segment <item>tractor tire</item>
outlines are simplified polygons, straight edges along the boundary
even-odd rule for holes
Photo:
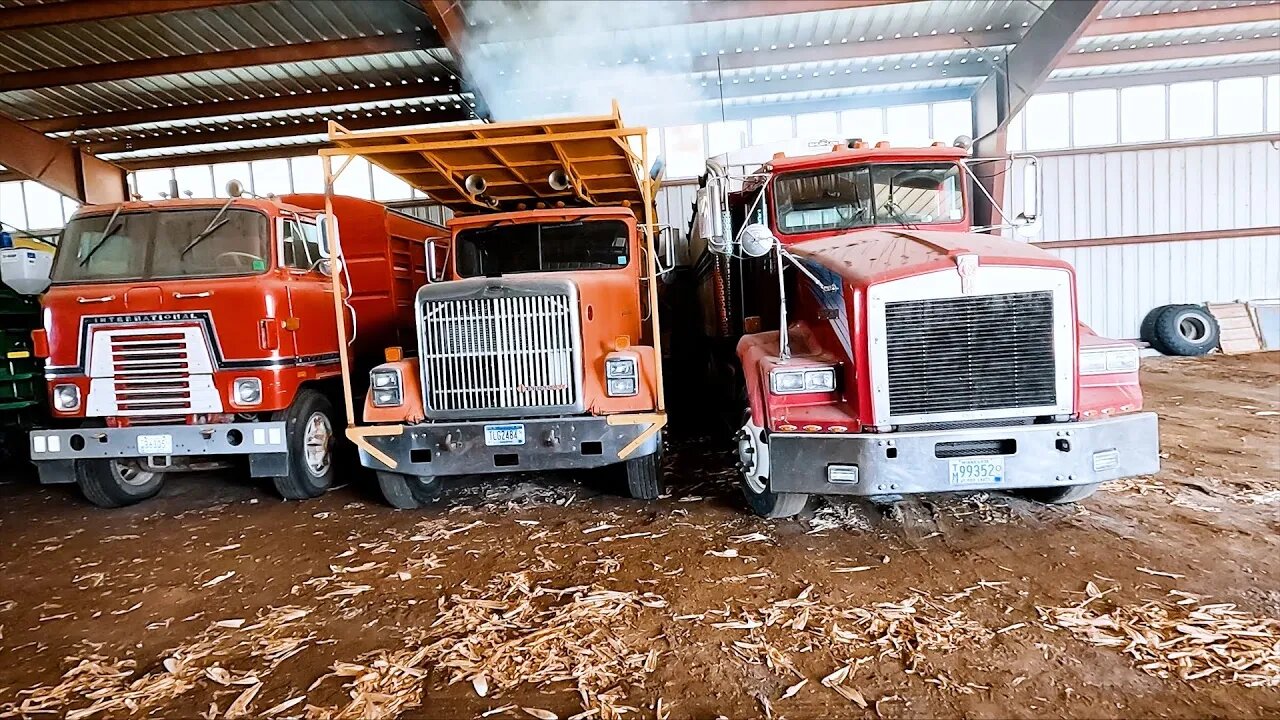
[[[1217,321],[1204,307],[1193,305],[1171,305],[1151,311],[1155,316],[1151,323],[1149,343],[1157,350],[1167,355],[1184,356],[1203,356],[1218,346],[1220,331]]]

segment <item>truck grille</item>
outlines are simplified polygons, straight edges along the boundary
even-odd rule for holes
[[[1052,291],[894,302],[886,303],[886,325],[890,415],[900,416],[1029,407],[1053,406],[1056,402]]]
[[[576,299],[567,294],[541,294],[500,297],[429,299],[422,301],[423,341],[422,361],[426,411],[429,416],[460,416],[552,414],[580,410],[580,390],[578,381]]]
[[[134,416],[181,416],[194,413],[222,412],[222,402],[212,382],[212,364],[202,331],[193,327],[163,327],[96,331],[93,336],[89,373],[91,381],[88,403],[88,414],[97,417]]]
[[[144,335],[114,334],[111,338],[115,401],[120,414],[129,414],[140,411],[163,411],[171,413],[191,410],[191,398],[189,348],[181,331]]]

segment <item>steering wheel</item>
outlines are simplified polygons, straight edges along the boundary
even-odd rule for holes
[[[229,258],[232,260],[231,264],[237,267],[244,265],[251,269],[253,268],[253,263],[262,261],[262,258],[251,253],[239,251],[227,251],[216,256],[215,263],[219,265],[223,265],[223,258]]]

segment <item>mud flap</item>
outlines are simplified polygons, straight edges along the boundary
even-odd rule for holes
[[[40,484],[67,484],[76,482],[73,460],[51,460],[35,463],[39,476]]]
[[[289,472],[289,453],[261,453],[249,455],[249,468],[251,477],[260,478],[286,476]]]

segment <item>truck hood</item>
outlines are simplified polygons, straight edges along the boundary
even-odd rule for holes
[[[955,266],[955,256],[971,254],[979,256],[979,263],[986,265],[1010,265],[1061,268],[1070,271],[1070,265],[1056,256],[1027,243],[993,235],[906,229],[872,229],[801,242],[787,247],[793,254],[820,264],[854,287],[862,287],[903,277]]]

